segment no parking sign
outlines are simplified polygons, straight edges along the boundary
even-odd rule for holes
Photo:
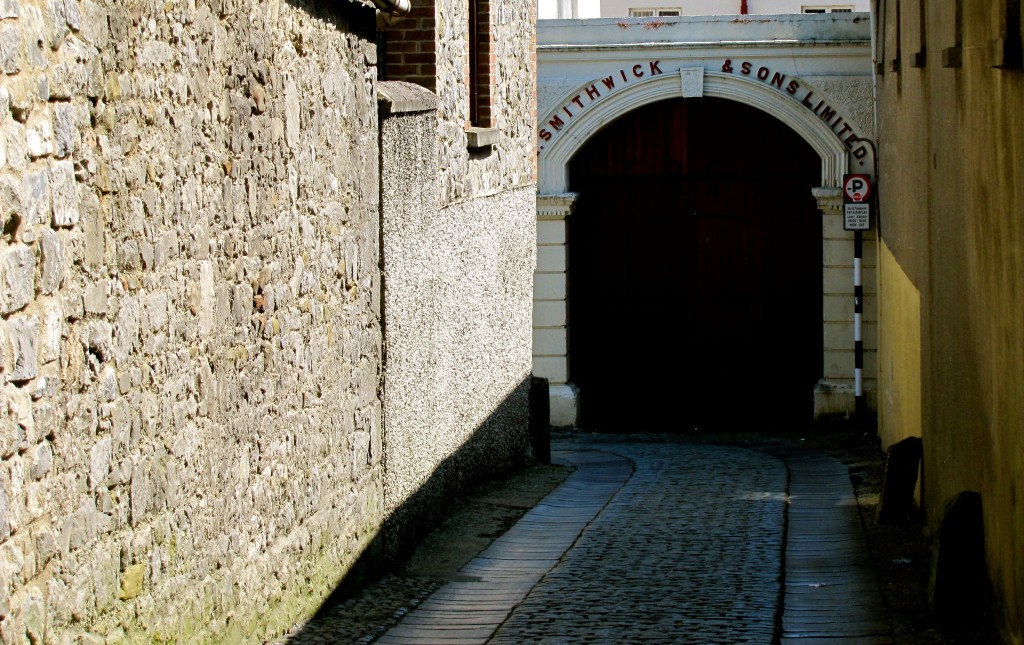
[[[844,230],[870,230],[870,211],[871,181],[869,176],[864,174],[848,174],[843,176]]]

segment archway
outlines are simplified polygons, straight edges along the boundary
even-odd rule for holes
[[[821,216],[810,189],[821,184],[822,157],[799,133],[765,111],[735,101],[705,97],[689,99],[676,98],[645,104],[616,119],[579,146],[569,165],[569,188],[579,195],[569,226],[569,378],[579,389],[579,426],[598,431],[662,430],[681,431],[695,427],[733,429],[766,417],[798,423],[811,421],[814,385],[822,376],[822,271]]]

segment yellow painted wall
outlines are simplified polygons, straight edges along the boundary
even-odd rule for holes
[[[921,401],[921,301],[919,291],[903,270],[889,249],[882,242],[879,256],[880,286],[879,307],[886,317],[879,323],[879,435],[883,446],[889,446],[909,437],[920,437],[922,430]]]
[[[993,46],[1022,30],[1017,18],[1009,20],[1005,2],[984,0],[925,3],[918,0],[876,0],[876,45],[881,73],[878,78],[880,220],[883,244],[880,305],[882,433],[885,443],[900,439],[918,415],[924,448],[922,504],[931,529],[936,530],[945,501],[961,491],[977,491],[982,497],[987,568],[995,594],[996,612],[1006,643],[1024,643],[1024,110],[1024,71],[1020,66],[998,67]],[[943,65],[943,51],[960,44],[963,64]],[[915,372],[911,346],[916,335],[919,345],[919,368]],[[918,414],[908,405],[914,398],[921,402]],[[915,289],[920,315],[913,316]],[[955,11],[956,4],[963,6],[959,20]]]

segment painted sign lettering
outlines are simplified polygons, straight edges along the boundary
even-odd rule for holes
[[[824,121],[851,152],[856,159],[863,159],[869,152],[864,145],[854,146],[861,138],[853,131],[853,127],[839,115],[837,109],[829,105],[823,100],[814,100],[814,92],[806,90],[800,99],[800,103]],[[801,90],[800,82],[794,79],[786,83],[786,75],[777,72],[773,73],[767,66],[761,66],[754,70],[754,64],[748,61],[739,62],[738,73],[743,76],[754,77],[796,97]],[[735,63],[730,59],[726,59],[720,70],[725,73],[736,73]]]
[[[750,61],[735,62],[731,59],[726,59],[721,66],[721,72],[754,78],[787,94],[826,123],[856,159],[863,160],[869,152],[863,144],[858,145],[860,138],[849,123],[839,113],[838,109],[815,97],[814,92],[801,86],[800,81],[763,65],[759,66]],[[546,121],[542,121],[538,134],[538,154],[574,119],[592,105],[607,95],[632,83],[663,74],[659,60],[623,67],[608,75],[597,79],[582,91],[554,110]]]
[[[555,110],[547,122],[543,124],[539,132],[539,140],[538,153],[544,149],[544,144],[551,141],[562,128],[566,127],[570,120],[577,117],[588,107],[603,97],[602,91],[607,94],[632,82],[643,79],[661,75],[660,61],[654,60],[622,68],[606,77],[597,79],[594,83],[584,89],[582,93],[572,97],[564,104]]]

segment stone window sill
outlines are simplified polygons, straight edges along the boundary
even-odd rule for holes
[[[477,149],[491,146],[497,143],[499,134],[498,128],[470,127],[466,129],[467,147],[471,149]]]

